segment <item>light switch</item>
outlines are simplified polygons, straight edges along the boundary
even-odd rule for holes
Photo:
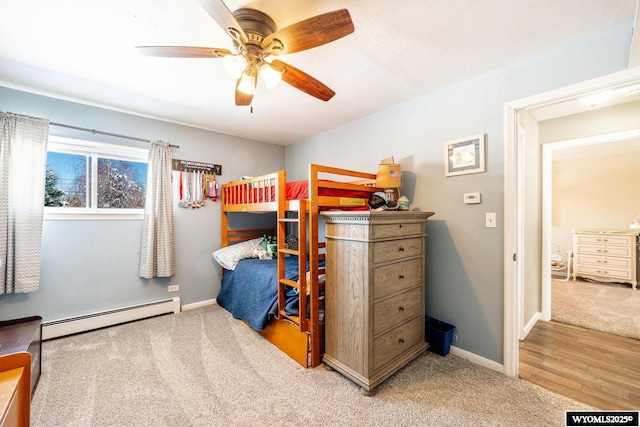
[[[489,228],[495,228],[496,226],[496,213],[486,213],[485,216],[485,226]]]

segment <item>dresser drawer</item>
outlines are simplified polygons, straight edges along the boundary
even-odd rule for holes
[[[608,245],[624,245],[628,246],[635,242],[635,236],[627,235],[613,235],[609,234],[605,235],[592,235],[587,234],[583,235],[577,235],[577,243],[597,244]]]
[[[589,245],[579,244],[578,243],[576,252],[579,254],[588,254],[605,256],[622,257],[630,257],[632,247],[614,246],[593,246]]]
[[[422,283],[422,270],[424,262],[423,258],[415,258],[407,261],[401,261],[396,263],[374,268],[373,289],[373,295],[374,301],[378,299],[416,285]]]
[[[587,264],[605,267],[628,268],[632,268],[632,260],[629,256],[628,258],[622,257],[617,258],[615,257],[610,257],[578,254],[575,258],[575,261],[580,264]]]
[[[374,240],[402,237],[415,236],[424,234],[423,227],[425,226],[421,223],[396,223],[392,224],[381,224],[372,226],[371,233],[371,238]]]
[[[576,267],[576,274],[578,275],[582,274],[599,277],[606,278],[618,279],[623,280],[631,280],[632,276],[632,269],[626,269],[612,268],[604,266],[601,267],[597,266],[586,265],[578,264]]]
[[[394,240],[382,242],[373,243],[373,260],[374,264],[398,260],[405,258],[418,256],[422,255],[423,237],[417,237],[419,238],[414,238],[398,240]]]
[[[373,330],[374,336],[391,328],[395,325],[402,323],[418,315],[422,312],[422,288],[418,287],[390,298],[379,301],[374,304],[374,325]]]
[[[373,359],[374,371],[376,371],[385,364],[420,342],[424,340],[422,329],[425,319],[421,316],[389,332],[374,340],[374,357]]]

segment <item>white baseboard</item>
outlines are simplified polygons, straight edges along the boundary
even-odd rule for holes
[[[519,337],[520,340],[524,340],[528,335],[531,331],[537,322],[539,320],[542,318],[542,314],[540,312],[536,312],[525,326],[521,337]]]
[[[216,304],[216,300],[215,298],[213,299],[200,301],[195,303],[187,304],[183,305],[182,308],[183,311],[191,310],[203,307],[210,305]]]
[[[488,368],[501,373],[504,373],[504,365],[489,359],[479,356],[475,354],[451,345],[450,349],[450,353],[454,355],[470,361],[481,366]]]
[[[180,297],[175,297],[169,299],[119,308],[105,311],[90,313],[67,318],[44,322],[42,326],[42,339],[46,340],[106,327],[159,315],[169,313],[180,313]]]

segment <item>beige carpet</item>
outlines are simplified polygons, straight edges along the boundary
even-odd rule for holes
[[[56,426],[294,426],[307,425],[332,426],[564,426],[564,410],[591,409],[584,405],[526,382],[479,366],[451,354],[444,358],[429,351],[383,383],[372,397],[363,396],[356,385],[338,373],[322,368],[304,369],[219,306],[214,305],[178,314],[163,316],[78,335],[45,342],[43,346],[43,373],[32,403],[32,427]]]
[[[617,335],[640,339],[640,289],[633,290],[629,284],[598,283],[580,280],[572,281],[552,280],[552,296],[551,315],[552,319],[560,322],[602,331]]]

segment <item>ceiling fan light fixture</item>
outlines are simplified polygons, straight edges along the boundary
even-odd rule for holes
[[[263,75],[266,88],[273,88],[283,80],[296,89],[325,102],[331,99],[336,93],[330,88],[315,78],[296,68],[279,60],[266,61],[271,55],[278,56],[309,50],[337,40],[354,32],[355,28],[347,9],[336,10],[311,17],[279,29],[270,16],[256,9],[244,7],[231,12],[223,0],[200,0],[200,4],[210,16],[232,39],[234,50],[215,47],[181,46],[137,46],[140,52],[149,56],[180,58],[218,58],[222,60],[226,73],[235,79],[235,101],[237,106],[251,105],[257,86],[258,75]]]
[[[282,78],[283,70],[280,69],[280,67],[276,67],[271,64],[264,62],[260,67],[260,75],[264,81],[267,88],[270,89],[275,88],[280,82]]]
[[[256,88],[256,77],[253,73],[249,73],[245,72],[242,75],[238,84],[237,89],[242,92],[248,95],[254,95]]]
[[[223,60],[223,63],[225,70],[229,76],[236,79],[240,78],[240,77],[246,69],[248,65],[248,60],[244,55],[240,54],[234,54],[230,55],[226,55]]]

